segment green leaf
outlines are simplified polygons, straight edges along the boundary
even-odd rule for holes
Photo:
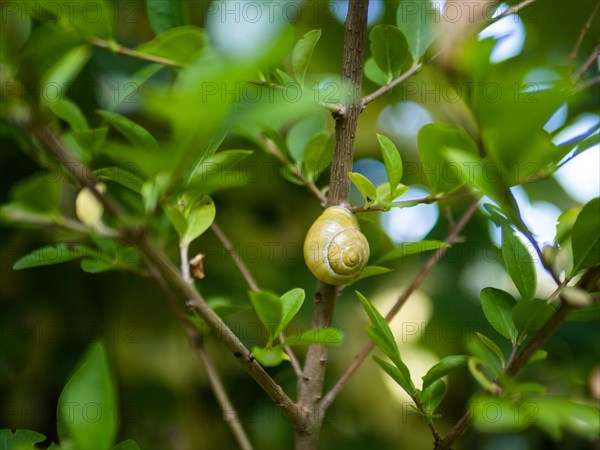
[[[116,167],[107,167],[96,170],[92,173],[98,178],[104,180],[109,180],[119,184],[120,185],[126,187],[139,194],[141,194],[143,184],[143,180],[136,175],[123,168],[114,166]]]
[[[529,363],[545,360],[547,357],[547,351],[543,350],[536,350],[536,351],[531,357],[529,360]]]
[[[135,441],[131,439],[126,440],[119,443],[113,447],[113,450],[140,450],[139,446]]]
[[[92,53],[91,49],[89,45],[81,45],[71,49],[60,58],[43,76],[41,81],[42,85],[41,93],[46,92],[46,87],[51,85],[65,88],[58,90],[63,94],[67,91],[66,87],[76,78],[82,69],[87,63],[91,57]]]
[[[216,213],[215,205],[212,199],[207,195],[201,194],[192,199],[185,195],[183,196],[185,204],[184,211],[187,226],[185,232],[181,237],[180,244],[182,247],[186,247],[194,240],[205,232],[211,225],[214,220]]]
[[[431,0],[415,0],[411,1],[400,2],[397,12],[397,22],[398,28],[405,34],[410,52],[416,62],[420,60],[439,33],[439,25],[441,22],[440,13]]]
[[[534,297],[537,285],[536,274],[532,256],[525,245],[522,242],[513,232],[512,228],[503,225],[502,230],[502,254],[504,262],[508,272],[524,300],[529,300]]]
[[[144,128],[126,117],[114,112],[102,110],[97,110],[97,113],[101,116],[134,145],[143,149],[154,149],[158,147],[158,144],[154,137]]]
[[[290,155],[295,163],[301,164],[304,159],[305,150],[310,140],[323,131],[326,124],[325,118],[322,115],[314,114],[299,121],[291,127],[286,136],[286,145]]]
[[[189,66],[200,57],[207,41],[204,31],[196,26],[189,25],[170,29],[162,32],[151,41],[142,44],[136,48],[137,51],[148,54],[172,60],[177,64],[181,66]]]
[[[521,431],[529,427],[531,423],[537,422],[535,403],[528,401],[522,401],[515,403],[506,398],[491,397],[486,395],[479,395],[471,399],[469,403],[472,409],[473,424],[476,430],[480,432],[501,433]]]
[[[44,435],[34,431],[22,429],[16,429],[14,435],[10,429],[0,429],[0,449],[13,450],[35,450],[35,444],[40,443],[47,439]]]
[[[184,0],[146,0],[146,9],[150,23],[156,34],[160,34],[164,31],[181,26],[186,25],[186,14]]]
[[[370,277],[380,275],[391,272],[393,270],[392,269],[384,267],[376,266],[366,266],[358,278],[350,284],[353,284],[360,280]]]
[[[102,127],[81,131],[76,131],[72,133],[72,135],[76,142],[89,154],[95,154],[100,150],[106,141],[109,129],[106,125]]]
[[[188,177],[188,185],[202,187],[203,189],[214,184],[222,184],[227,177],[224,173],[228,174],[235,168],[238,163],[252,154],[252,150],[226,150],[215,154],[205,159],[193,168]]]
[[[400,184],[403,172],[403,169],[401,157],[396,147],[392,141],[384,135],[378,134],[377,138],[379,142],[387,174],[390,186],[390,192],[395,193],[397,186]],[[390,201],[394,200],[390,194]]]
[[[360,173],[356,173],[350,172],[348,175],[351,181],[352,181],[366,201],[365,206],[375,203],[374,202],[377,198],[377,192],[375,187],[371,181],[366,177]]]
[[[380,350],[382,350],[387,357],[392,361],[401,374],[406,386],[407,386],[412,394],[416,393],[416,389],[412,381],[409,369],[403,362],[395,341],[390,341],[386,336],[384,331],[372,325],[368,325],[366,329],[369,336]]]
[[[90,346],[80,361],[76,370],[65,386],[59,398],[57,411],[58,435],[61,442],[72,439],[74,447],[83,450],[110,449],[114,443],[119,424],[117,409],[117,401],[112,372],[109,364],[106,347],[102,341],[98,341]]]
[[[467,360],[467,365],[472,375],[479,384],[486,390],[494,393],[498,392],[498,386],[493,383],[486,375],[481,369],[480,366],[484,365],[477,357],[472,357]]]
[[[441,379],[437,379],[430,384],[427,388],[424,388],[420,395],[420,399],[425,407],[425,412],[427,417],[431,418],[439,405],[443,399],[446,393],[447,384]]]
[[[384,255],[375,264],[381,264],[388,261],[402,258],[407,256],[441,248],[445,248],[450,247],[450,244],[444,242],[432,240],[421,241],[401,244]]]
[[[303,289],[295,288],[280,296],[281,312],[281,318],[274,334],[275,336],[279,336],[283,332],[286,327],[299,311],[305,299],[305,293]]]
[[[459,149],[474,158],[478,157],[478,150],[476,144],[463,128],[453,125],[435,123],[426,125],[420,128],[417,138],[418,149],[424,171],[433,195],[440,193],[448,193],[457,189],[469,181],[475,182],[471,178],[471,170],[470,162],[466,164],[461,164],[454,159],[445,157],[443,150],[448,148]]]
[[[304,153],[303,170],[306,175],[313,181],[317,180],[319,176],[331,163],[333,155],[333,141],[331,133],[323,131],[313,137],[306,145]]]
[[[476,332],[475,334],[478,339],[498,357],[503,366],[505,365],[505,361],[504,356],[502,352],[498,346],[490,339],[488,338],[484,335],[480,333]]]
[[[36,267],[52,265],[79,259],[97,253],[96,251],[86,246],[79,244],[71,244],[61,243],[40,248],[30,253],[16,261],[13,266],[13,270],[19,270]]]
[[[387,79],[386,75],[379,67],[373,58],[369,58],[365,63],[364,68],[364,73],[366,77],[375,83],[379,85],[384,85],[387,83]]]
[[[406,186],[401,184],[396,187],[395,191],[390,191],[390,182],[386,182],[377,186],[377,199],[376,203],[387,208],[386,211],[394,207],[407,207],[406,203],[400,205],[389,199],[395,200],[402,196],[409,190],[409,186]],[[419,203],[416,201],[415,205]]]
[[[450,373],[462,367],[467,363],[469,356],[465,355],[451,355],[444,358],[439,362],[430,368],[426,374],[422,377],[423,381],[423,391],[434,382],[440,379]]]
[[[600,198],[597,197],[586,204],[578,215],[572,231],[573,268],[571,276],[594,265],[600,263]]]
[[[375,307],[359,292],[355,290],[355,292],[372,323],[375,328],[381,331],[382,335],[395,352],[399,352],[392,332],[387,322]]]
[[[279,336],[276,332],[281,320],[283,307],[279,297],[271,293],[265,291],[255,292],[250,290],[249,296],[254,309],[267,331],[269,336],[269,344],[273,342]]]
[[[304,83],[304,78],[313,53],[316,45],[321,35],[321,29],[316,29],[308,32],[296,43],[292,52],[291,63],[292,61],[292,71],[296,79],[302,84]]]
[[[374,361],[381,366],[386,373],[395,380],[397,384],[405,390],[409,396],[413,396],[416,392],[409,377],[407,378],[405,374],[396,367],[388,363],[377,356],[373,356]]]
[[[377,65],[386,76],[386,81],[389,82],[399,75],[408,54],[408,45],[406,39],[402,33],[397,27],[389,25],[376,25],[369,34],[370,42],[370,47],[373,58]]]
[[[518,332],[513,322],[512,315],[512,310],[516,303],[515,299],[508,293],[502,290],[489,287],[491,288],[484,288],[481,292],[481,301],[484,314],[490,325],[504,337],[514,343],[516,342]]]
[[[59,206],[61,194],[61,174],[40,172],[29,178],[19,181],[11,190],[10,197],[13,202],[21,206],[26,210],[49,215],[57,214]]]
[[[63,97],[54,102],[46,102],[46,104],[55,115],[69,124],[72,129],[76,131],[85,131],[89,129],[87,121],[80,109],[74,102],[64,97]]]
[[[593,441],[597,440],[600,433],[600,411],[596,405],[588,404],[576,399],[556,397],[536,397],[531,399],[536,407],[536,414],[530,422],[547,433],[555,440],[560,440],[562,436],[561,430],[566,430],[575,435],[588,440]]]
[[[518,331],[520,336],[526,336],[539,330],[552,316],[555,311],[554,307],[541,300],[531,300],[527,301],[523,301],[516,304],[512,311],[512,315],[513,321]]]
[[[566,320],[571,321],[589,321],[600,320],[600,304],[596,304],[584,309],[571,311],[567,316]]]
[[[258,361],[262,365],[266,367],[271,367],[278,366],[282,362],[289,359],[288,355],[286,354],[281,346],[277,346],[270,349],[257,347],[255,346],[252,350],[253,355]]]
[[[343,335],[341,331],[336,328],[329,327],[327,328],[312,329],[303,333],[299,336],[285,336],[284,345],[311,345],[315,344],[330,345],[337,345],[342,343],[343,339]]]

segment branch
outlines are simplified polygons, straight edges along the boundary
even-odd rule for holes
[[[584,63],[578,71],[573,78],[576,82],[577,81],[581,78],[591,65],[595,62],[597,58],[600,54],[600,45],[598,45],[591,53]]]
[[[574,47],[569,56],[568,61],[568,73],[571,74],[573,70],[574,63],[584,38],[588,31],[591,25],[591,23],[600,6],[600,1],[598,1],[594,7],[590,16],[584,25],[580,32],[577,40]],[[576,76],[576,79],[580,78]]]
[[[586,89],[596,84],[600,83],[600,75],[597,76],[586,81],[575,86],[574,91],[576,93]],[[561,164],[561,166],[563,165],[565,164]]]
[[[131,57],[166,66],[177,68],[184,68],[181,64],[173,60],[166,58],[146,53],[123,46],[114,41],[108,41],[104,39],[96,37],[90,37],[88,40],[91,44],[101,48],[107,49],[114,53]]]
[[[452,194],[446,195],[438,195],[431,197],[425,197],[418,199],[393,202],[393,207],[410,207],[415,206],[419,204],[431,204],[443,200],[454,199],[473,195],[471,192],[465,192],[463,193]],[[375,204],[367,207],[350,207],[351,211],[355,213],[355,214],[364,212],[379,211],[387,211],[390,209],[384,206]]]
[[[372,93],[366,96],[362,100],[362,108],[364,109],[368,104],[376,99],[382,95],[390,91],[395,87],[421,70],[423,66],[423,62],[419,62],[413,64],[410,69],[391,82],[384,85]]]
[[[187,303],[188,307],[198,313],[206,323],[210,331],[214,333],[225,345],[237,359],[244,369],[249,373],[287,417],[291,425],[299,432],[307,427],[303,416],[299,414],[296,406],[283,390],[254,358],[251,353],[233,332],[211,308],[193,286],[186,282],[171,261],[160,251],[155,249],[140,230],[124,227],[125,238],[128,242],[137,246],[143,256],[162,274],[165,279],[176,287],[189,299]],[[106,211],[115,217],[118,222],[123,222],[124,217],[119,206],[112,202],[110,198],[102,194],[96,189],[89,169],[80,161],[72,157],[59,139],[47,128],[28,130],[40,138],[64,166],[72,170],[74,179],[82,185],[87,186],[95,197],[102,203]]]
[[[438,248],[422,269],[388,312],[385,317],[388,322],[392,320],[408,299],[421,285],[431,271],[447,251],[447,247]],[[364,361],[374,347],[374,343],[370,340],[360,352],[326,395],[321,402],[320,406],[323,412],[329,407],[339,393],[344,387],[350,378],[356,371]],[[472,217],[477,208],[479,201],[479,197],[464,214],[458,223],[452,227],[447,236],[445,242],[451,244],[457,241],[460,233]]]

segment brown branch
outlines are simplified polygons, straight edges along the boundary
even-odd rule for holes
[[[362,100],[362,105],[363,109],[370,103],[382,95],[390,91],[395,87],[412,76],[420,71],[423,67],[423,63],[419,62],[420,63],[414,63],[410,69],[406,72],[402,74],[397,78],[390,82],[382,86],[378,89],[372,93],[366,96]]]
[[[598,45],[591,53],[588,57],[584,63],[573,77],[574,81],[578,81],[595,61],[600,54],[600,45]]]
[[[400,296],[385,317],[388,322],[392,320],[413,293],[419,288],[426,278],[448,249],[448,247],[443,247],[436,250],[419,273],[408,287]],[[360,352],[321,401],[320,406],[323,412],[328,408],[342,389],[343,389],[350,378],[361,365],[374,347],[374,343],[370,340]],[[452,227],[444,241],[449,244],[455,243],[459,237],[460,233],[469,221],[476,210],[479,202],[479,197],[463,215],[458,223]]]
[[[154,63],[157,63],[166,66],[177,68],[182,68],[183,66],[179,63],[173,60],[166,58],[146,53],[126,47],[113,41],[109,41],[96,37],[91,37],[87,40],[92,44],[98,47],[110,50],[114,53],[139,59]]]
[[[574,91],[576,93],[584,90],[596,84],[600,83],[600,75],[597,76],[579,84],[575,86]],[[563,165],[565,164],[561,164],[561,166]]]
[[[463,193],[452,194],[446,195],[439,195],[431,197],[425,197],[418,199],[393,202],[394,207],[410,207],[415,206],[421,204],[431,204],[437,202],[437,201],[454,199],[473,195],[471,192],[465,192]],[[359,213],[375,211],[387,211],[390,209],[382,205],[373,205],[366,207],[351,207],[350,210],[356,214]]]
[[[574,63],[584,38],[588,31],[591,25],[592,21],[600,6],[600,1],[598,1],[594,7],[590,16],[579,33],[578,38],[573,49],[570,54],[568,60],[568,73],[571,74],[573,70]],[[575,79],[578,79],[577,75]]]

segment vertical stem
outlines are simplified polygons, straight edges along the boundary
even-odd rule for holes
[[[331,171],[329,196],[327,202],[327,206],[347,204],[350,185],[348,174],[351,170],[354,156],[354,145],[357,125],[362,106],[360,93],[362,78],[367,21],[368,0],[350,0],[345,27],[342,74],[343,91],[345,95],[343,99],[343,114],[335,115],[336,124],[335,129],[336,138]],[[307,425],[305,429],[296,432],[296,449],[317,449],[320,430],[323,420],[319,404],[322,395],[328,352],[327,345],[310,345],[307,351],[303,373],[298,382],[298,408],[305,417]],[[315,293],[312,326],[316,328],[331,326],[337,292],[337,287],[319,282]]]

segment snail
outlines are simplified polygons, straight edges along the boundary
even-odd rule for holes
[[[369,258],[369,247],[367,239],[361,232],[356,217],[346,207],[334,206],[326,209],[315,221],[309,230],[304,243],[304,256],[307,266],[317,279],[331,285],[340,285],[347,284],[357,279],[366,265]]]

